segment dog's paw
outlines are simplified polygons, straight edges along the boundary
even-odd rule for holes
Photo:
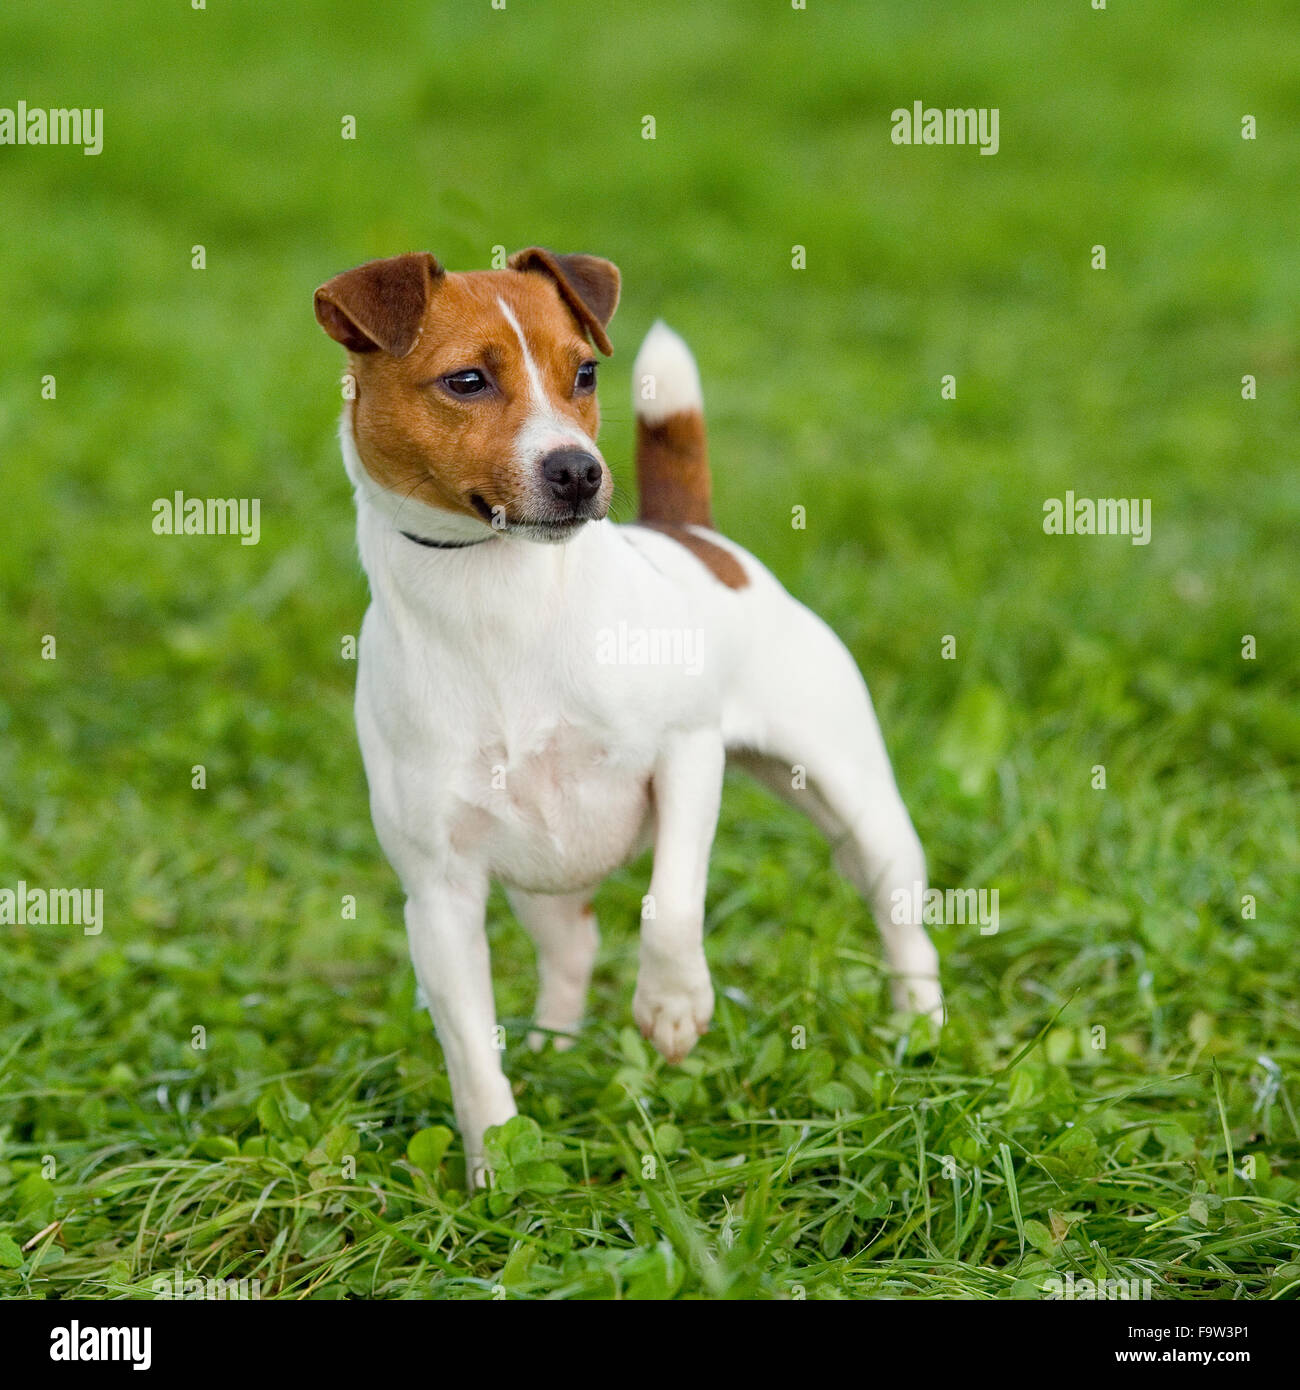
[[[910,975],[896,978],[890,983],[894,1006],[898,1012],[923,1016],[929,1019],[936,1027],[941,1028],[946,1020],[946,1011],[938,978],[931,976]]]
[[[458,1122],[464,1141],[467,1177],[472,1189],[491,1186],[492,1164],[485,1138],[488,1131],[507,1122],[517,1114],[513,1093],[503,1075],[495,1089],[496,1095],[485,1093],[461,1098],[456,1108]]]
[[[714,994],[706,969],[699,973],[700,977],[689,981],[679,979],[671,982],[648,979],[643,967],[633,1002],[634,1017],[642,1033],[670,1063],[680,1062],[693,1048],[699,1036],[706,1031],[713,1014]]]

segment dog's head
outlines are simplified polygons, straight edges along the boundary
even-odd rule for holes
[[[613,481],[595,442],[599,424],[593,344],[607,356],[612,350],[606,331],[619,297],[620,272],[607,260],[530,248],[512,255],[505,270],[448,274],[430,253],[417,253],[376,260],[332,278],[315,292],[315,315],[326,332],[348,350],[355,391],[351,420],[359,458],[370,478],[400,503],[413,531],[444,534],[446,527],[420,523],[421,505],[462,518],[455,534],[466,535],[467,520],[539,541],[561,541],[608,512]]]

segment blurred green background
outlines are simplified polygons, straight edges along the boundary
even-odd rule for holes
[[[1163,1296],[1261,1297],[1294,1287],[1298,679],[1295,183],[1300,161],[1300,36],[1290,4],[887,3],[562,4],[557,0],[382,5],[99,0],[71,9],[11,2],[0,16],[0,105],[104,107],[104,153],[0,146],[0,535],[0,885],[104,886],[107,929],[0,928],[0,1288],[129,1295],[176,1266],[263,1276],[266,1296],[486,1296],[499,1279],[520,1296],[845,1295],[1032,1296],[1051,1269],[1150,1269]],[[313,287],[365,258],[427,248],[454,270],[531,243],[610,256],[625,278],[601,395],[621,517],[633,515],[628,368],[642,333],[662,315],[693,344],[704,379],[719,521],[843,634],[865,670],[937,884],[999,887],[1002,931],[938,930],[952,1019],[937,1058],[891,1023],[874,930],[811,830],[743,784],[729,792],[712,873],[710,954],[723,1000],[716,1029],[685,1070],[660,1068],[628,1032],[641,864],[601,894],[605,936],[589,1038],[565,1058],[520,1055],[532,995],[530,950],[496,905],[493,944],[522,1110],[542,1123],[550,1173],[493,1198],[464,1199],[453,1158],[406,1159],[409,1135],[450,1122],[437,1048],[413,1001],[396,885],[373,840],[351,721],[352,664],[339,657],[366,604],[335,435],[342,357],[311,317]],[[261,498],[262,542],[154,536],[150,503],[175,492]],[[1151,498],[1153,543],[1044,536],[1042,503],[1065,494]],[[1001,151],[891,145],[889,111],[914,103],[1000,109]],[[352,1187],[320,1178],[353,1152],[408,1242],[382,1235]],[[672,1192],[642,1180],[630,1154],[660,1145]],[[166,1195],[172,1242],[143,1200],[155,1181]],[[271,1168],[289,1199],[253,1206]],[[502,1234],[535,1218],[552,1246]]]

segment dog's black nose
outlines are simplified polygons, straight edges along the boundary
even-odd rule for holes
[[[590,500],[600,489],[603,473],[601,463],[591,455],[576,448],[555,450],[545,456],[542,463],[542,472],[557,500],[573,505]]]

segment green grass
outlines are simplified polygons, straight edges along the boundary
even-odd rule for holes
[[[257,1280],[271,1297],[1037,1297],[1049,1275],[1151,1279],[1154,1298],[1293,1299],[1300,1284],[1300,1010],[1297,1005],[1297,535],[1294,172],[1300,163],[1299,37],[1281,0],[1236,10],[1175,0],[1140,6],[780,5],[508,4],[188,6],[101,0],[62,20],[36,6],[0,17],[0,103],[104,106],[105,153],[0,148],[0,292],[6,309],[0,393],[0,885],[103,886],[106,929],[0,926],[0,1295],[142,1297],[175,1272]],[[629,1026],[643,862],[609,882],[596,902],[605,933],[587,1033],[567,1055],[527,1052],[532,953],[500,901],[492,909],[493,960],[523,1121],[500,1140],[498,1189],[466,1196],[439,1049],[415,1001],[395,882],[373,839],[350,714],[354,666],[339,656],[366,603],[334,432],[341,358],[310,315],[314,285],[366,257],[428,247],[456,270],[530,243],[610,255],[626,278],[603,388],[607,448],[631,515],[627,368],[642,332],[661,313],[691,340],[705,376],[720,523],[837,626],[864,667],[937,884],[999,888],[1000,932],[938,927],[951,1020],[937,1048],[892,1017],[874,928],[811,828],[742,781],[729,788],[711,870],[708,949],[720,1000],[713,1030],[681,1068],[663,1065]],[[150,503],[176,491],[262,498],[262,544],[153,536]],[[914,101],[1001,109],[1001,153],[891,146],[888,111]],[[1153,543],[1044,536],[1041,502],[1065,492],[1152,498]]]

